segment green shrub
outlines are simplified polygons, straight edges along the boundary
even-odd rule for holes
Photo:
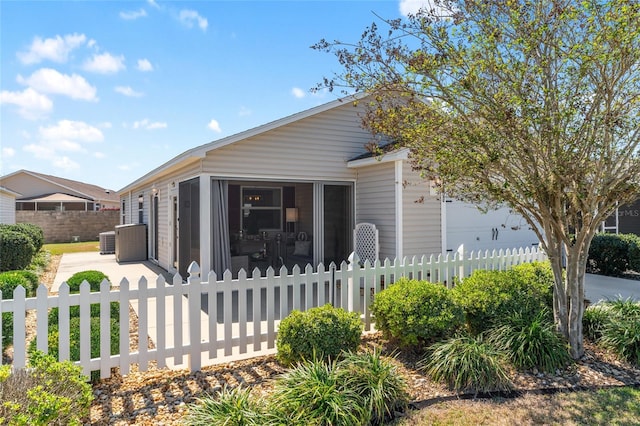
[[[71,361],[80,361],[80,317],[72,317],[70,320],[70,334],[69,338],[70,356]],[[90,320],[90,356],[93,358],[100,357],[100,317],[92,317]],[[48,353],[56,359],[59,359],[59,330],[57,322],[56,324],[50,324],[47,338],[48,342]],[[119,321],[111,317],[110,322],[110,354],[115,355],[119,353],[119,340],[120,336]],[[36,351],[37,340],[35,339],[30,342],[28,349],[29,355]],[[95,380],[99,378],[99,373],[96,371],[92,372],[91,379]]]
[[[40,251],[44,244],[44,233],[42,228],[34,224],[28,223],[17,223],[9,226],[14,230],[23,233],[29,237],[34,247],[36,253]]]
[[[59,323],[59,308],[55,307],[49,310],[48,317],[48,321],[50,325]],[[110,302],[110,318],[114,320],[119,320],[120,305],[119,302]],[[95,318],[99,318],[101,305],[97,303],[90,305],[90,317]],[[80,316],[80,306],[69,306],[69,317],[71,318]]]
[[[296,425],[362,425],[367,424],[370,418],[370,414],[355,391],[345,387],[340,377],[336,372],[336,362],[330,363],[317,360],[303,362],[279,378],[274,385],[274,392],[270,401],[270,411],[277,413],[278,418],[285,419],[279,424]]]
[[[483,339],[483,334],[474,337],[460,336],[432,345],[427,356],[421,363],[421,369],[427,373],[433,380],[445,383],[451,388],[458,391],[488,392],[492,391],[507,390],[512,386],[509,378],[505,354]]]
[[[0,227],[0,252],[2,256],[0,260],[0,272],[25,269],[30,263],[36,251],[34,246],[30,237],[23,233],[12,229],[10,225],[5,225]]]
[[[629,362],[640,365],[640,303],[636,302],[631,299],[618,299],[613,301],[605,302],[609,316],[602,326],[601,336],[597,343],[613,351],[620,357]]]
[[[37,252],[33,257],[30,263],[27,267],[27,270],[32,271],[38,274],[42,274],[47,268],[51,261],[51,253],[47,250],[44,249]]]
[[[109,281],[109,278],[103,273],[99,271],[93,270],[84,271],[78,272],[72,275],[66,282],[69,286],[70,294],[79,293],[82,282],[87,281],[90,285],[90,292],[96,292],[100,291],[100,285],[103,280]]]
[[[0,291],[2,291],[2,299],[13,299],[13,292],[18,286],[22,286],[25,290],[26,297],[35,297],[35,288],[32,283],[33,277],[26,271],[8,271],[0,273]],[[2,349],[5,349],[13,343],[13,312],[4,312],[2,315]],[[35,279],[37,284],[38,279],[36,275]]]
[[[85,377],[81,375],[81,369],[70,362],[57,362],[52,356],[35,352],[30,355],[30,369],[20,369],[7,376],[3,374],[4,380],[0,381],[0,402],[0,423],[14,425],[83,425],[83,420],[87,420],[92,397],[92,390]]]
[[[209,396],[199,399],[197,403],[190,406],[185,421],[186,425],[199,426],[219,425],[232,426],[261,426],[267,424],[267,416],[265,412],[265,403],[261,400],[255,400],[250,393],[252,389],[238,387],[231,389],[225,386],[215,397]]]
[[[7,298],[7,296],[12,294],[13,290],[19,285],[22,285],[25,289],[27,297],[35,297],[37,288],[39,284],[39,276],[33,272],[26,270],[16,270],[14,271],[8,271],[0,273],[0,289],[3,293],[3,298]],[[10,289],[11,293],[5,293],[5,289]],[[26,283],[22,284],[23,281],[17,277],[22,277]],[[20,282],[20,284],[16,283]]]
[[[375,318],[376,329],[382,331],[385,336],[397,340],[401,346],[407,347],[429,343],[452,333],[463,323],[463,312],[455,303],[449,290],[441,284],[402,278],[377,294],[371,307],[372,312]]]
[[[628,259],[628,268],[636,272],[640,272],[640,237],[634,234],[624,234],[624,237],[627,243],[628,247],[627,257]]]
[[[629,268],[628,249],[629,251],[628,242],[623,236],[609,233],[599,233],[594,236],[589,249],[588,258],[588,266],[590,271],[604,275],[611,276],[620,276]]]
[[[553,292],[553,275],[549,263],[535,263],[530,265],[523,264],[505,271],[476,270],[469,276],[455,286],[452,292],[455,301],[463,308],[468,328],[474,334],[479,334],[501,324],[500,321],[515,312],[519,312],[525,317],[534,318],[541,310],[551,307]]]
[[[382,356],[378,349],[370,352],[358,353],[350,353],[342,360],[338,362],[336,370],[343,387],[353,390],[362,401],[362,405],[371,415],[370,422],[374,424],[387,424],[394,416],[394,412],[402,412],[406,409],[409,398],[406,380],[391,361]]]
[[[585,337],[593,342],[597,342],[601,338],[605,323],[609,320],[611,313],[605,303],[600,303],[602,304],[593,305],[586,308],[583,315],[583,333]]]
[[[542,310],[534,318],[524,317],[519,313],[514,313],[499,326],[489,332],[489,341],[499,349],[507,353],[510,360],[518,369],[535,369],[545,372],[553,373],[558,369],[563,368],[571,362],[571,358],[568,345],[556,330],[555,326],[548,311]]]
[[[335,308],[328,304],[321,307],[312,308],[305,312],[295,310],[288,316],[282,320],[278,328],[277,343],[277,359],[286,366],[302,361],[317,358],[324,360],[329,359],[334,359],[343,351],[354,351],[360,343],[362,330],[362,323],[357,313],[350,313],[340,308]]]

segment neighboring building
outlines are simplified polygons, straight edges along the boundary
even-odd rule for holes
[[[46,243],[98,240],[100,232],[113,231],[119,219],[119,200],[115,191],[94,185],[26,170],[22,170],[0,177],[0,185],[14,194],[13,220],[18,223],[33,223],[43,228]]]
[[[15,224],[15,204],[16,197],[20,197],[20,194],[16,192],[0,186],[0,224]]]
[[[204,274],[211,270],[220,273],[227,269],[249,268],[298,264],[339,262],[346,260],[353,247],[353,230],[356,223],[367,222],[375,224],[379,232],[379,259],[428,254],[437,254],[457,249],[459,244],[472,248],[479,247],[478,241],[485,242],[485,234],[492,235],[491,227],[509,226],[511,247],[529,246],[537,243],[536,235],[525,226],[515,230],[502,211],[489,215],[493,221],[481,224],[487,228],[481,235],[479,223],[467,240],[451,231],[447,219],[450,208],[411,167],[406,148],[375,157],[368,155],[366,146],[373,136],[361,126],[360,116],[365,106],[348,98],[334,101],[241,133],[188,150],[118,191],[121,202],[121,224],[144,223],[148,225],[148,257],[170,272],[179,271],[184,277],[190,261],[198,261]],[[508,233],[504,231],[493,239],[486,238],[486,248],[497,247]],[[448,243],[449,238],[455,241],[455,247]]]
[[[97,211],[103,209],[114,209],[119,207],[119,202],[115,191],[90,184],[26,170],[20,170],[13,173],[0,177],[0,184],[5,187],[21,194],[16,200],[16,210],[35,211]]]
[[[603,224],[602,231],[615,233],[640,235],[640,199],[638,199],[633,202],[618,206],[615,211]]]

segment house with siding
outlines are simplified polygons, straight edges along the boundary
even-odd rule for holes
[[[356,96],[337,100],[243,132],[190,149],[160,166],[118,191],[121,205],[121,224],[145,223],[147,227],[148,257],[166,270],[186,276],[186,269],[192,261],[197,261],[203,272],[248,269],[300,265],[339,262],[347,259],[353,248],[353,231],[356,224],[365,222],[374,224],[379,232],[379,259],[437,254],[457,249],[448,245],[447,211],[470,206],[450,204],[411,168],[406,148],[376,156],[369,155],[366,146],[373,136],[360,125],[365,106]],[[485,214],[486,230],[475,229],[469,238],[490,248],[507,240],[498,240],[493,229],[504,224],[498,222],[509,213]],[[535,244],[538,240],[530,230],[522,228],[515,238],[511,236],[510,247]],[[484,215],[475,209],[479,219]]]
[[[15,203],[16,197],[20,197],[20,194],[7,188],[0,186],[0,224],[15,224]]]

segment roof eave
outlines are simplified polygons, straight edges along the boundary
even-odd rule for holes
[[[373,155],[370,157],[355,160],[347,161],[347,168],[357,168],[369,166],[382,163],[393,162],[401,160],[407,160],[409,157],[409,148],[402,148],[392,152],[379,155]]]

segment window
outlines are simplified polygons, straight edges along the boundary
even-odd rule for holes
[[[282,217],[282,188],[258,187],[242,187],[241,194],[241,217],[242,229],[246,230],[248,235],[257,235],[261,230],[270,231],[281,231]]]
[[[143,194],[140,194],[138,198],[138,223],[141,224],[143,223],[143,215],[144,209],[143,211],[144,205],[144,198]]]
[[[122,202],[121,215],[121,223],[122,225],[126,224],[126,202],[123,198]]]

